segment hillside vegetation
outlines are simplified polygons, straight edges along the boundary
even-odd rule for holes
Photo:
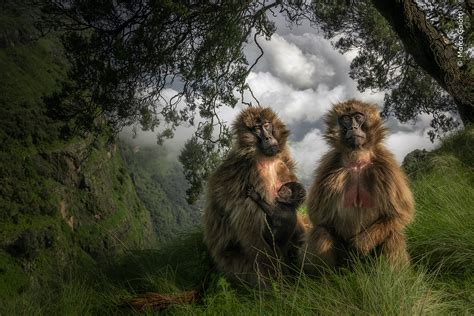
[[[132,146],[126,143],[122,142],[120,146],[121,155],[131,176],[139,198],[150,213],[152,220],[154,229],[159,239],[160,244],[166,243],[172,241],[177,237],[179,233],[196,227],[200,224],[201,218],[200,210],[197,204],[189,205],[186,201],[186,190],[188,183],[184,177],[182,168],[180,164],[171,158],[167,157],[166,148],[157,146],[152,147],[148,146],[141,147],[137,146]]]
[[[154,244],[155,238],[149,213],[137,197],[132,181],[122,161],[115,145],[106,142],[106,135],[99,135],[95,138],[72,136],[68,131],[68,125],[47,115],[48,106],[44,98],[59,90],[66,66],[57,42],[52,38],[22,42],[19,33],[12,32],[11,46],[0,48],[0,141],[2,148],[0,155],[0,296],[3,300],[15,296],[31,287],[40,289],[48,277],[62,275],[62,269],[69,266],[74,262],[122,252],[125,246],[135,248]]]
[[[14,2],[4,2],[0,15],[0,145],[0,315],[11,315],[17,298],[32,292],[35,297],[28,303],[34,311],[43,303],[48,295],[57,295],[65,289],[60,284],[76,273],[83,274],[90,266],[131,249],[151,248],[170,237],[170,231],[176,234],[176,221],[166,222],[163,235],[155,229],[156,214],[160,214],[160,209],[156,207],[150,212],[140,198],[127,166],[123,160],[118,145],[111,141],[106,129],[95,135],[81,135],[72,129],[73,125],[58,118],[53,112],[55,104],[51,97],[62,88],[68,66],[58,39],[53,36],[39,37],[32,25],[31,17],[35,16],[34,10]],[[190,220],[183,214],[176,215],[170,205],[178,201],[174,198],[170,201],[159,185],[168,173],[173,177],[178,171],[171,165],[169,170],[162,166],[152,189],[155,195],[163,197],[157,205],[167,207],[163,214],[169,218],[181,217],[184,224]],[[141,162],[154,161],[156,156],[141,157]],[[171,188],[172,178],[162,185]]]
[[[208,287],[200,301],[190,305],[175,305],[166,310],[168,314],[220,315],[224,314],[251,315],[300,315],[310,314],[333,315],[417,315],[471,315],[474,311],[474,235],[472,229],[474,225],[474,188],[473,184],[474,150],[474,128],[468,128],[444,140],[439,148],[416,162],[419,166],[409,174],[417,205],[416,221],[408,228],[409,248],[414,264],[411,269],[395,272],[381,259],[357,264],[353,271],[342,271],[317,278],[312,278],[297,270],[294,280],[275,280],[271,290],[236,289],[231,287],[225,278],[212,270],[212,265],[202,241],[200,230],[185,234],[157,250],[141,251],[126,250],[122,256],[98,265],[90,265],[80,277],[76,275],[61,284],[62,291],[51,291],[48,300],[35,304],[35,293],[18,297],[13,306],[17,312],[33,311],[39,314],[108,314],[132,314],[136,312],[122,303],[144,292],[178,293],[184,290],[199,289],[204,282]],[[154,310],[148,310],[146,314],[154,314]]]

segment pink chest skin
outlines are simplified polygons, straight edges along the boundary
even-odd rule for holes
[[[279,160],[263,160],[258,164],[258,168],[260,175],[263,180],[265,188],[267,192],[267,196],[272,200],[278,195],[278,191],[282,184],[282,179],[280,179],[281,175],[279,174],[282,170],[280,169],[284,168],[287,170],[286,166]]]
[[[362,161],[363,162],[351,163],[346,166],[347,170],[350,174],[350,181],[348,185],[344,194],[344,201],[343,206],[346,208],[371,208],[375,206],[370,194],[367,188],[367,184],[363,176],[363,172],[366,167],[370,164],[370,162]]]

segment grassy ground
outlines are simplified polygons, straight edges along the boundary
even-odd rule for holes
[[[128,250],[124,256],[108,261],[83,265],[79,270],[71,268],[68,279],[46,284],[43,291],[28,292],[0,307],[0,314],[58,314],[65,315],[106,314],[132,314],[136,312],[119,304],[139,293],[149,292],[173,293],[197,288],[204,279],[210,280],[210,286],[199,304],[174,306],[164,312],[168,314],[223,315],[258,315],[262,314],[281,315],[319,314],[324,315],[448,315],[473,315],[474,308],[474,213],[472,208],[474,204],[474,128],[469,128],[442,142],[442,146],[421,163],[418,171],[410,175],[417,204],[417,220],[408,228],[409,248],[414,263],[411,268],[396,272],[392,271],[382,259],[357,264],[353,271],[342,271],[328,274],[319,278],[311,278],[299,272],[293,281],[275,282],[270,290],[233,289],[222,276],[215,273],[208,274],[212,265],[202,244],[200,232],[188,233],[168,246],[158,250],[136,252]],[[150,310],[146,314],[157,313]]]

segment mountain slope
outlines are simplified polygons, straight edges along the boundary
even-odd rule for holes
[[[131,175],[139,197],[150,213],[153,221],[153,226],[161,244],[173,241],[179,234],[200,225],[201,214],[198,205],[189,205],[185,198],[188,185],[184,177],[181,165],[167,157],[164,147],[159,146],[147,147],[132,146],[122,142],[120,145],[121,154]]]
[[[115,145],[106,143],[107,133],[93,137],[74,136],[69,125],[48,115],[48,97],[61,88],[61,83],[66,77],[67,64],[58,41],[55,37],[38,38],[29,19],[35,13],[10,1],[2,4],[0,19],[0,101],[0,212],[0,306],[6,306],[6,300],[29,291],[37,291],[63,278],[76,267],[113,254],[121,253],[127,248],[149,247],[155,244],[156,238],[149,213],[140,201]]]

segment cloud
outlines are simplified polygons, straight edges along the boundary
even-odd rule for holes
[[[261,40],[261,45],[265,53],[264,57],[259,65],[257,69],[271,71],[273,75],[281,79],[288,84],[298,89],[315,88],[318,84],[329,81],[336,73],[330,64],[326,63],[323,55],[315,54],[312,52],[304,52],[300,47],[277,34],[275,34],[270,41]]]
[[[315,122],[321,119],[323,114],[330,108],[332,103],[340,101],[344,98],[345,91],[343,86],[337,86],[332,89],[323,84],[318,85],[317,89],[308,89],[300,90],[293,87],[279,78],[268,72],[250,73],[247,81],[257,99],[263,105],[272,107],[281,117],[287,124],[293,124],[300,121],[304,121]]]
[[[357,98],[364,101],[381,105],[383,101],[384,93],[374,93],[367,91],[362,93],[357,90],[357,83],[349,77],[350,63],[351,59],[334,50],[330,41],[316,33],[300,32],[311,30],[306,27],[294,29],[296,33],[275,34],[268,42],[261,37],[259,41],[264,50],[264,55],[247,80],[255,95],[262,105],[270,106],[278,112],[289,126],[293,128],[293,134],[300,139],[313,128],[322,127],[321,120],[324,113],[330,108],[332,104],[352,98]],[[258,50],[254,43],[250,43],[245,50],[250,60],[254,60],[258,54]],[[313,125],[303,124],[307,122],[315,123]],[[280,25],[285,21],[278,20]]]
[[[328,151],[329,147],[323,138],[321,130],[317,129],[312,129],[300,142],[290,142],[289,145],[291,153],[297,164],[297,174],[301,182],[307,185],[311,183],[314,171],[317,166],[320,159],[324,153]]]
[[[430,150],[434,149],[437,145],[437,143],[432,143],[429,138],[426,132],[406,132],[398,131],[388,136],[386,143],[387,148],[391,150],[394,153],[397,160],[401,165],[405,156],[410,152],[416,149],[423,149]]]

